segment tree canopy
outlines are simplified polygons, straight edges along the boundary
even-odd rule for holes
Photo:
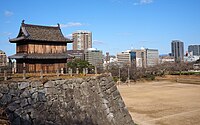
[[[88,61],[79,59],[75,59],[67,63],[67,66],[70,68],[74,71],[75,71],[77,67],[81,73],[83,70],[83,68],[88,68],[88,70],[90,70],[94,69],[94,65],[93,67]]]

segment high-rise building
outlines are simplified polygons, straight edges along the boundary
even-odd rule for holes
[[[75,59],[79,59],[84,60],[84,50],[67,50],[67,54],[70,56],[74,57]]]
[[[4,51],[0,50],[0,66],[5,66],[7,63],[7,59],[6,55]]]
[[[149,67],[153,66],[158,65],[159,58],[159,54],[157,49],[146,49],[146,62],[148,67]]]
[[[154,66],[158,64],[159,58],[158,50],[157,49],[153,49],[143,48],[141,49],[134,50],[132,51],[136,52],[136,67],[142,67],[144,68]]]
[[[103,68],[103,54],[101,50],[99,50],[92,48],[88,48],[90,49],[85,50],[85,60],[87,61],[98,69],[102,70]]]
[[[141,67],[146,68],[147,67],[146,62],[146,52],[145,48],[141,48],[143,49],[135,49],[134,52],[136,52],[136,67]]]
[[[175,59],[176,63],[177,62],[183,61],[184,57],[184,43],[179,40],[173,40],[171,43],[171,47],[172,55]]]
[[[73,42],[73,50],[87,50],[88,48],[92,48],[92,33],[88,31],[84,31],[80,30],[81,31],[77,31],[72,34]]]
[[[117,62],[121,64],[129,64],[129,65],[134,63],[135,65],[136,57],[136,52],[130,50],[126,50],[128,51],[122,52],[117,54],[117,59],[118,61]]]
[[[200,45],[189,45],[188,48],[188,52],[191,53],[192,53],[192,55],[196,56],[200,56]]]

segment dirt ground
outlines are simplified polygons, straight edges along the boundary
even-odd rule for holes
[[[135,123],[139,125],[200,125],[200,85],[189,84],[185,84],[167,81],[159,81],[161,82],[156,82],[140,83],[132,84],[128,86],[126,85],[122,85],[118,86],[118,88],[127,107]]]

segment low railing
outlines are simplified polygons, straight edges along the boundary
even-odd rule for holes
[[[69,68],[65,71],[62,70],[64,69],[58,69],[53,71],[49,71],[48,69],[48,72],[46,71],[41,70],[37,72],[26,72],[26,70],[22,70],[24,71],[20,73],[15,73],[15,70],[12,70],[12,68],[0,68],[0,81],[1,81],[5,80],[4,81],[12,79],[35,79],[52,78],[63,78],[75,76],[80,76],[93,75],[88,73],[88,69],[87,68],[83,68],[81,73],[80,74],[78,67],[75,72],[70,68]]]

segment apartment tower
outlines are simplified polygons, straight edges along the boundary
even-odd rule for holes
[[[74,41],[73,44],[73,50],[87,50],[88,48],[92,48],[92,33],[88,31],[84,31],[80,30],[78,31],[77,31],[72,34],[73,40]]]
[[[188,52],[192,52],[194,56],[200,56],[200,45],[189,45],[188,48]]]
[[[172,55],[175,59],[176,63],[177,62],[183,61],[184,57],[184,43],[179,40],[173,40],[171,43],[171,47]]]

